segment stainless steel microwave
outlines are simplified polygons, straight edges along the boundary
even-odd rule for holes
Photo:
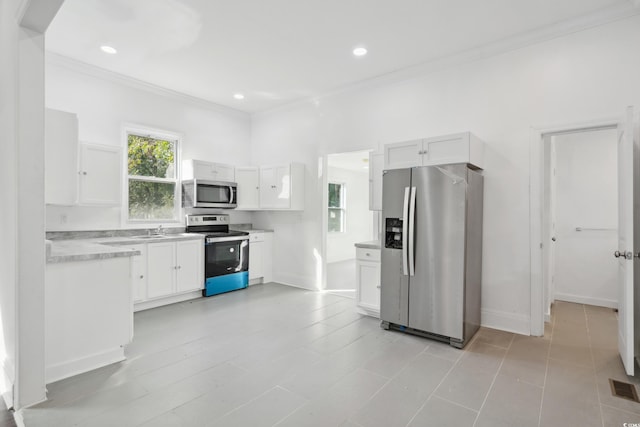
[[[207,180],[194,179],[182,181],[182,206],[186,208],[235,208],[237,205],[237,184],[233,182],[209,181]]]

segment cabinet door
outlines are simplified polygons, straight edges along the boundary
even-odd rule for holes
[[[379,312],[380,306],[380,264],[381,263],[357,260],[357,304],[367,309]]]
[[[260,173],[258,167],[238,167],[235,171],[237,186],[237,209],[258,209],[260,205],[260,189],[259,185]]]
[[[77,203],[78,195],[78,122],[76,114],[50,109],[45,109],[45,200],[46,204],[65,205],[73,205]]]
[[[235,182],[235,170],[234,166],[223,164],[216,163],[213,167],[213,173],[217,181]]]
[[[148,299],[169,295],[175,293],[175,285],[177,266],[176,261],[175,250],[176,244],[172,242],[164,242],[162,243],[152,243],[148,244],[147,253],[148,253],[147,296]]]
[[[291,182],[290,165],[285,165],[283,166],[277,166],[275,172],[275,196],[274,207],[277,208],[286,209],[290,207],[291,193]]]
[[[369,153],[369,184],[370,188],[369,199],[369,209],[378,211],[382,210],[382,177],[384,165],[384,154],[378,153]]]
[[[464,133],[426,139],[424,145],[425,154],[424,165],[439,165],[459,163],[465,163],[469,162],[469,142],[468,133]]]
[[[193,178],[198,179],[215,181],[216,179],[214,165],[211,163],[200,161],[193,160]]]
[[[259,199],[261,208],[273,208],[276,200],[275,196],[276,194],[276,167],[260,167],[260,178]]]
[[[408,141],[390,144],[385,145],[384,169],[398,169],[422,166],[422,140],[411,140],[413,141]]]
[[[263,277],[263,252],[264,242],[258,241],[250,242],[249,249],[249,278],[250,280],[258,278]]]
[[[176,292],[182,292],[194,290],[203,289],[204,285],[204,265],[203,242],[199,240],[176,241],[176,259],[177,273]]]
[[[121,149],[117,147],[88,144],[81,144],[80,175],[80,204],[89,205],[104,205],[117,206],[121,204],[121,168],[122,164]]]
[[[264,232],[263,235],[262,258],[262,265],[263,283],[270,283],[273,279],[273,232]]]
[[[139,302],[147,299],[147,244],[142,244],[140,245],[134,245],[129,247],[142,253],[138,256],[132,257],[131,271],[133,292],[133,298],[134,302]]]

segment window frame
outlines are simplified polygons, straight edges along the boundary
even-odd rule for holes
[[[339,234],[347,232],[347,223],[346,218],[347,206],[347,196],[346,183],[337,181],[328,181],[327,190],[327,211],[328,219],[330,218],[329,216],[332,210],[339,210],[341,213],[341,230],[337,231],[329,230],[329,221],[327,221],[327,232],[331,234]],[[340,207],[329,207],[329,185],[340,185]]]
[[[123,127],[122,136],[125,154],[123,158],[124,165],[123,170],[123,210],[122,219],[125,226],[155,225],[174,225],[182,223],[181,218],[181,212],[182,208],[181,199],[181,159],[182,135],[178,133],[137,125],[125,124]],[[129,157],[128,146],[128,139],[131,134],[144,137],[175,142],[174,165],[174,178],[162,178],[145,176],[129,175],[128,164]],[[157,219],[134,219],[129,217],[129,184],[131,180],[145,182],[174,183],[174,199],[173,218]]]

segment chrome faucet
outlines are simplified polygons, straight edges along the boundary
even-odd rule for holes
[[[156,230],[155,233],[155,234],[160,235],[164,235],[164,231],[162,227],[162,225],[159,225]]]

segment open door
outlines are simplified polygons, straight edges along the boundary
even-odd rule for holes
[[[635,136],[633,107],[628,107],[624,119],[618,128],[618,249],[614,254],[618,260],[619,265],[618,286],[618,347],[627,375],[634,375],[634,266],[638,257],[634,244],[634,170],[637,166],[638,151]]]

